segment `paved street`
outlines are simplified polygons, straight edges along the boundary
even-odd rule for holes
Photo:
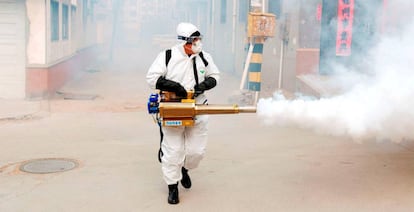
[[[36,113],[29,117],[18,119],[3,119],[0,123],[0,211],[10,212],[89,211],[283,211],[414,211],[414,146],[412,142],[395,143],[370,141],[356,143],[346,138],[322,136],[306,130],[263,125],[255,114],[215,115],[210,118],[209,144],[206,156],[198,169],[190,172],[194,186],[188,191],[180,186],[180,205],[167,205],[167,187],[162,180],[160,166],[157,160],[159,136],[158,128],[146,111],[147,96],[150,92],[145,82],[145,70],[129,68],[122,70],[111,67],[84,73],[61,89],[61,94],[48,101],[30,102]],[[75,160],[79,165],[70,171],[48,174],[29,174],[18,169],[26,161],[40,158],[65,158]],[[225,103],[238,87],[238,80],[225,74],[220,86],[211,93],[210,103]],[[71,99],[64,99],[63,94],[72,94]],[[95,95],[93,99],[84,98]]]

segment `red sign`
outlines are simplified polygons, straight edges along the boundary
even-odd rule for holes
[[[322,17],[322,3],[318,3],[317,5],[316,14],[316,20],[320,22]]]
[[[350,56],[351,54],[352,36],[352,30],[354,11],[354,0],[338,0],[338,22],[337,27],[336,50],[336,55],[339,56]]]

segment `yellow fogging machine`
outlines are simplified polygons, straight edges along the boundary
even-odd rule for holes
[[[252,106],[239,106],[236,104],[230,105],[220,104],[210,105],[200,104],[196,104],[193,91],[188,92],[187,97],[183,98],[178,97],[172,92],[166,92],[162,91],[162,92],[150,95],[148,103],[148,110],[149,114],[153,114],[157,115],[157,120],[161,121],[163,126],[194,126],[195,115],[216,114],[227,114],[250,113],[256,113],[256,107]]]

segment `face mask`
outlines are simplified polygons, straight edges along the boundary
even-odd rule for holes
[[[194,54],[195,53],[200,53],[202,50],[202,44],[200,40],[197,41],[192,44],[192,48],[191,48]]]

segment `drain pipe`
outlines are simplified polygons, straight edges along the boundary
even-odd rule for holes
[[[236,18],[237,16],[236,11],[236,7],[237,1],[235,0],[233,0],[233,4],[232,21],[232,52],[234,57],[235,49],[235,45],[236,29]]]
[[[280,58],[279,67],[278,86],[278,90],[281,91],[282,87],[282,83],[284,64],[285,48],[287,47],[289,40],[289,32],[290,22],[288,13],[285,13],[283,16],[283,24],[281,28],[281,39]]]
[[[265,13],[265,4],[266,0],[262,0],[262,13]]]
[[[281,42],[280,55],[279,70],[278,87],[279,92],[281,89],[282,77],[283,71],[284,55],[284,42],[282,38]]]
[[[211,14],[211,27],[210,25],[211,29],[211,35],[210,33],[212,46],[212,51],[215,55],[216,52],[215,51],[216,47],[215,49],[215,35],[214,37],[216,29],[215,28],[215,0],[212,0],[211,3],[211,11],[212,9]]]
[[[247,56],[244,67],[242,78],[240,85],[240,90],[244,90],[244,88],[247,76],[249,64],[250,64],[250,61],[253,50],[253,44],[251,40],[249,39],[250,40],[249,43],[249,47]]]

